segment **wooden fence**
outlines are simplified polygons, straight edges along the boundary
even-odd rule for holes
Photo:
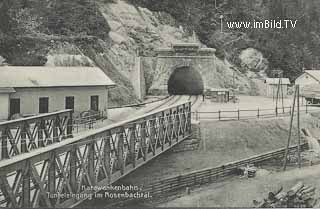
[[[245,109],[231,110],[207,111],[208,112],[202,111],[198,111],[192,112],[192,119],[199,120],[207,120],[205,119],[214,120],[235,120],[248,119],[259,118],[276,117],[290,115],[292,111],[292,107],[291,106],[289,107],[285,107],[269,109],[259,109],[261,108],[253,109]],[[305,105],[303,106],[302,106],[300,111],[303,112],[308,113],[310,110],[310,105]]]
[[[192,186],[199,185],[216,181],[224,178],[233,176],[238,174],[238,169],[243,166],[250,164],[256,165],[268,160],[275,158],[279,158],[284,157],[285,153],[285,147],[277,150],[258,155],[237,161],[228,163],[220,166],[201,170],[196,171],[186,174],[180,175],[173,177],[157,181],[147,186],[142,189],[146,192],[150,192],[153,197],[158,197],[167,193],[178,190],[184,188],[188,186]],[[294,153],[298,148],[297,144],[289,148],[289,153]],[[308,146],[307,142],[300,145],[302,150],[307,150]]]
[[[239,168],[248,165],[260,165],[264,162],[272,159],[279,158],[283,158],[285,155],[285,148],[281,148],[273,151],[267,152],[263,154],[257,155],[244,159],[237,161],[232,162],[215,167],[194,171],[189,173],[167,178],[159,181],[156,181],[150,184],[143,187],[143,192],[149,192],[151,196],[155,198],[169,196],[167,195],[176,192],[178,192],[187,187],[189,187],[211,183],[215,182],[238,175],[239,175]],[[124,206],[137,200],[130,198],[125,200],[122,199],[117,201],[107,205],[109,206]],[[298,148],[298,145],[294,145],[289,147],[289,154],[292,154],[296,152]],[[308,149],[308,143],[304,143],[300,145],[302,151]]]

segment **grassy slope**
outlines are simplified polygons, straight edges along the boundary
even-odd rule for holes
[[[123,179],[123,181],[127,183],[131,182],[135,184],[142,184],[172,176],[178,175],[180,173],[186,173],[192,171],[209,167],[217,166],[224,163],[244,158],[261,153],[284,147],[287,140],[289,123],[288,119],[278,119],[258,120],[226,122],[212,122],[206,123],[202,122],[202,135],[206,140],[206,150],[204,150],[203,143],[200,150],[191,151],[176,153],[171,153],[169,152],[160,156],[146,165],[141,169],[139,169]],[[308,118],[304,118],[302,123],[304,127],[309,127],[311,126]],[[296,139],[296,134],[294,134],[292,143],[294,143]],[[296,129],[294,129],[294,133],[296,133]]]

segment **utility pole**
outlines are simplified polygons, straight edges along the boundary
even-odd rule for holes
[[[235,72],[233,68],[233,88],[235,88]]]
[[[221,28],[220,26],[221,32],[222,34],[223,32],[223,20],[224,16],[222,15],[219,16],[220,20],[220,24]]]
[[[291,139],[293,122],[295,105],[296,99],[297,101],[297,128],[298,134],[297,132],[298,138],[298,147],[297,145],[298,151],[297,149],[298,155],[298,165],[300,169],[301,167],[301,142],[300,123],[300,89],[299,85],[296,85],[295,88],[293,104],[290,121],[289,134],[286,148],[285,153],[283,169],[284,171],[286,170],[287,162],[287,157],[289,152],[289,148]]]
[[[291,115],[290,121],[289,132],[287,143],[286,150],[285,149],[284,163],[283,168],[284,172],[286,170],[287,162],[287,158],[288,156],[290,143],[291,139],[292,129],[294,113],[296,97],[297,95],[297,88],[295,88],[293,103]]]
[[[297,96],[297,120],[298,136],[298,160],[299,168],[301,168],[301,149],[300,145],[301,143],[300,122],[300,89],[299,85],[296,86]]]
[[[283,112],[284,114],[284,103],[283,96],[284,98],[283,91],[283,86],[282,79],[283,71],[281,70],[273,70],[272,72],[274,79],[278,78],[277,90],[276,95],[276,115],[278,111],[278,102],[280,99],[281,98]],[[274,89],[273,91],[273,101],[274,99]],[[280,98],[278,97],[281,96]]]

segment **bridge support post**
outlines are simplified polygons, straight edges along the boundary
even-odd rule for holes
[[[131,135],[130,136],[130,154],[129,159],[131,164],[132,162],[133,167],[137,166],[136,165],[136,149],[135,151],[136,143],[136,132],[135,134],[136,129],[136,125],[134,125],[130,130]]]
[[[59,123],[58,116],[54,118],[54,121],[52,126],[54,127],[52,127],[53,131],[53,143],[54,143],[59,141],[58,136],[58,131]]]
[[[189,106],[188,111],[189,109],[188,114],[187,122],[188,126],[188,133],[191,134],[192,133],[191,120],[191,102],[189,102],[188,105]]]
[[[189,116],[185,114],[185,111],[187,107],[186,108],[186,104],[183,104],[183,110],[181,114],[182,114],[182,120],[181,125],[183,126],[182,128],[183,136],[184,138],[187,134],[186,135],[187,127],[187,122],[186,124],[188,117]]]
[[[72,132],[73,134],[73,112],[72,110],[69,114],[69,117],[67,123],[67,129],[66,127],[67,131],[67,138],[69,138],[73,137]]]
[[[27,160],[25,166],[25,168],[22,174],[22,205],[26,208],[27,208],[31,207],[30,196],[30,173],[31,175],[30,168],[30,161]]]
[[[159,133],[158,140],[160,141],[161,145],[161,149],[163,152],[164,148],[165,141],[164,126],[164,119],[165,115],[163,111],[161,114],[161,117],[159,119]]]
[[[153,155],[155,155],[156,151],[156,147],[155,134],[155,130],[156,120],[155,122],[156,118],[154,117],[153,117],[150,122],[150,137],[149,135],[150,142],[152,149]]]
[[[72,190],[73,193],[77,192],[77,184],[76,173],[77,167],[76,169],[77,163],[76,165],[77,158],[76,149],[76,145],[75,145],[71,148],[70,153],[70,184],[72,188],[73,192]]]
[[[49,169],[48,172],[48,192],[51,194],[55,194],[56,178],[56,166],[55,157],[56,157],[54,153],[52,153],[49,161],[48,168]],[[50,198],[52,206],[53,205],[55,205],[55,199],[51,198]]]
[[[179,107],[177,107],[175,114],[175,118],[174,116],[175,120],[174,127],[174,131],[176,139],[176,143],[177,142],[179,141],[180,131],[180,130],[179,126],[180,122]]]
[[[8,141],[7,128],[6,128],[2,131],[1,140],[1,158],[4,159],[10,158],[9,157],[8,149],[7,145]]]
[[[173,127],[172,110],[171,108],[168,115],[167,126],[167,135],[169,142],[169,146],[173,145],[172,144],[173,132]]]
[[[108,130],[107,135],[104,139],[103,159],[104,159],[103,161],[106,171],[108,182],[109,183],[110,183],[112,174],[111,173],[110,163],[111,159],[110,155],[111,151],[110,140],[110,133]]]
[[[124,162],[124,158],[123,156],[124,152],[123,148],[124,144],[124,136],[123,138],[124,133],[124,129],[122,127],[121,130],[118,134],[119,136],[117,145],[118,153],[118,169],[120,170],[121,176],[124,172],[124,166],[125,168]]]
[[[96,183],[95,173],[94,164],[95,150],[94,145],[95,145],[93,140],[88,146],[89,146],[88,153],[88,166],[87,164],[88,170],[88,174],[91,181],[92,185],[95,185]]]
[[[143,155],[143,160],[146,161],[147,154],[146,141],[146,123],[144,120],[141,124],[140,129],[140,137],[141,135],[140,142]]]
[[[24,153],[28,151],[27,146],[26,137],[27,133],[26,135],[27,131],[27,123],[23,123],[20,128],[21,128],[21,153]]]
[[[39,122],[38,137],[38,145],[39,149],[40,147],[44,147],[44,136],[45,122],[46,121],[42,120]]]

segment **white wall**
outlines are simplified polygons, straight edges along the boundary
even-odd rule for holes
[[[21,114],[39,114],[39,97],[49,97],[49,112],[51,112],[65,109],[65,97],[70,96],[74,96],[75,109],[75,115],[78,115],[79,113],[90,109],[90,96],[99,95],[99,110],[107,111],[107,101],[108,90],[104,87],[55,87],[51,88],[15,88],[16,92],[11,94],[9,98],[20,98],[20,102]]]
[[[266,86],[266,96],[269,97],[275,97],[277,96],[278,86],[279,85],[275,85],[265,84]],[[284,98],[285,97],[288,95],[288,85],[282,85],[282,90]],[[281,87],[279,90],[279,96],[281,96]]]
[[[5,93],[4,94],[0,93],[0,121],[5,120],[7,120],[9,115],[9,94]]]
[[[296,79],[295,82],[296,85],[300,85],[300,87],[303,87],[307,85],[314,84],[319,84],[319,81],[318,81],[308,74],[306,73],[303,74]]]

